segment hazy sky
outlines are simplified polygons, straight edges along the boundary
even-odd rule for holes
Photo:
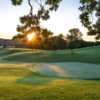
[[[82,26],[80,22],[79,17],[80,12],[79,12],[78,8],[80,4],[79,5],[79,0],[63,0],[61,3],[59,8],[58,11],[54,12],[51,15],[51,17],[48,21],[42,22],[42,26],[43,26],[49,29],[55,33],[56,34],[63,33],[65,35],[67,34],[69,29],[74,28],[78,28],[83,32],[85,40],[86,39],[91,40],[92,38],[93,37],[89,38],[91,37],[86,37],[86,29]],[[0,38],[12,38],[16,33],[17,35],[16,28],[16,27],[19,23],[20,25],[19,21],[19,17],[27,14],[29,10],[29,7],[27,7],[27,2],[24,2],[22,6],[18,6],[16,7],[11,5],[11,1],[9,0],[0,0]],[[26,1],[28,0],[23,0]]]

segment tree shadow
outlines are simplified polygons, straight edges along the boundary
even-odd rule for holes
[[[22,84],[35,85],[42,85],[50,82],[56,79],[56,78],[51,77],[43,75],[38,74],[33,72],[31,72],[25,76],[20,78],[21,79],[16,80],[16,83]]]

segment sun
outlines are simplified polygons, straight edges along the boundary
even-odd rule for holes
[[[33,32],[32,34],[28,34],[27,37],[30,42],[34,37],[35,35]]]

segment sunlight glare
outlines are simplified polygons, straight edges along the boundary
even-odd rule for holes
[[[35,34],[33,33],[28,35],[27,36],[28,40],[30,41],[34,38]]]

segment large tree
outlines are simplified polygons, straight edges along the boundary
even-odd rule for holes
[[[41,30],[40,25],[40,20],[46,20],[50,18],[50,12],[55,11],[56,11],[59,6],[59,3],[63,0],[26,0],[27,2],[30,7],[29,15],[28,13],[27,15],[20,17],[20,19],[21,25],[18,25],[17,27],[17,31],[20,33],[26,33],[26,34],[30,32],[35,31],[36,33],[40,33]],[[25,0],[11,0],[13,5],[21,5]]]
[[[81,12],[80,17],[82,23],[88,30],[88,35],[92,35],[96,36],[96,39],[100,39],[100,0],[80,0],[81,5],[79,9],[80,9]]]

